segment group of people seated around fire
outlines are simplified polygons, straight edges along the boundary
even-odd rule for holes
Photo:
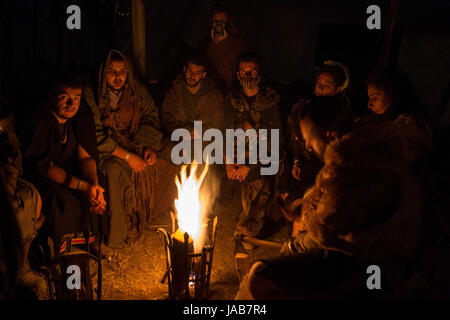
[[[13,298],[17,283],[25,282],[32,271],[27,261],[30,244],[37,239],[48,247],[47,253],[54,259],[77,244],[90,244],[91,250],[111,257],[127,241],[133,241],[152,216],[170,209],[176,196],[175,177],[181,169],[170,161],[170,136],[175,129],[186,128],[195,136],[194,121],[201,120],[204,129],[280,129],[280,169],[276,175],[260,175],[261,164],[226,164],[216,167],[223,173],[222,192],[241,187],[242,208],[236,225],[235,238],[243,236],[263,238],[281,221],[292,223],[292,235],[284,244],[279,258],[255,263],[241,282],[237,299],[323,297],[358,292],[367,282],[366,266],[376,265],[381,268],[386,285],[393,288],[401,282],[420,238],[422,223],[422,183],[431,147],[431,132],[427,123],[404,92],[402,79],[379,70],[367,78],[366,86],[371,116],[356,118],[346,93],[350,85],[349,70],[341,62],[326,60],[317,70],[311,94],[302,98],[293,106],[284,127],[279,108],[281,97],[266,81],[257,56],[249,51],[244,39],[232,24],[225,7],[212,9],[210,31],[195,54],[186,59],[181,74],[173,81],[160,106],[156,105],[145,84],[139,80],[128,57],[118,50],[110,50],[99,70],[97,80],[89,82],[74,75],[60,78],[38,110],[35,118],[17,131],[11,114],[3,114],[0,122],[2,191],[1,242],[16,241],[15,254],[2,248],[3,256],[18,262],[1,269],[2,277],[0,298]],[[7,221],[17,221],[8,227]]]

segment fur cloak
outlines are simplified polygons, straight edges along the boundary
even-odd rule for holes
[[[396,270],[404,266],[413,253],[421,233],[422,217],[422,191],[415,169],[419,165],[419,161],[430,148],[429,137],[416,126],[399,122],[365,123],[327,147],[324,157],[324,166],[317,176],[315,184],[304,196],[303,201],[301,222],[311,239],[322,248],[337,250],[358,257],[363,263],[374,264],[385,267],[392,271],[387,277],[396,279]]]

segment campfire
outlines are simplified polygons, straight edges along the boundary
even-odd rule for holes
[[[167,279],[170,299],[205,299],[208,295],[212,264],[213,253],[215,244],[215,236],[217,221],[217,216],[212,221],[208,218],[211,198],[206,191],[201,192],[201,186],[208,172],[207,163],[198,178],[196,173],[199,166],[192,163],[188,176],[187,170],[188,166],[183,166],[180,173],[181,179],[175,178],[178,191],[178,197],[175,201],[176,213],[171,212],[172,227],[171,234],[164,228],[157,229],[162,236],[166,251],[166,265],[167,269],[161,282],[164,283]]]

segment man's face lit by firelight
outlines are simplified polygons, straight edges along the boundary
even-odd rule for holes
[[[319,131],[311,120],[307,119],[302,119],[300,122],[300,129],[307,148],[309,150],[313,150],[317,155],[322,160],[328,143],[328,139],[324,135],[319,133]]]
[[[332,75],[326,72],[324,72],[319,75],[315,85],[315,95],[318,96],[335,96],[337,93],[337,86]]]
[[[238,73],[237,71],[237,76],[240,83],[243,88],[252,89],[256,88],[259,86],[261,79],[260,73],[259,71],[259,67],[256,63],[251,61],[247,62],[246,63],[245,61],[240,63]]]
[[[111,61],[107,68],[106,73],[106,78],[107,84],[112,90],[117,91],[121,90],[125,84],[127,79],[128,72],[126,62],[124,61]]]
[[[54,109],[54,113],[60,123],[62,123],[74,117],[78,111],[80,105],[82,90],[81,88],[77,88],[63,87],[59,93],[57,94]]]
[[[206,73],[203,66],[196,65],[192,63],[188,63],[188,65],[184,67],[183,71],[184,71],[185,82],[188,87],[197,87],[198,84],[199,86],[200,81],[206,77]]]

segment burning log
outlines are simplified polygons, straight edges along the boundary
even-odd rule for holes
[[[241,282],[250,269],[252,264],[248,254],[244,252],[235,252],[236,269],[238,278],[240,282]],[[251,237],[246,236],[242,236],[235,239],[237,245],[244,243],[250,244],[256,246],[260,246],[269,247],[274,249],[281,250],[283,245],[280,243],[271,241],[263,240]]]
[[[242,239],[243,243],[244,242],[258,246],[263,246],[270,247],[276,249],[280,249],[281,251],[282,245],[281,243],[264,240],[259,239],[245,236]]]
[[[189,257],[189,255],[194,253],[194,246],[192,238],[190,238],[187,232],[183,234],[179,228],[172,236],[172,254],[173,258],[172,273],[172,288],[174,296],[178,296],[184,291],[189,293],[189,279],[191,267],[191,260]]]
[[[179,229],[174,233],[170,235],[166,229],[161,228],[157,231],[164,235],[163,242],[166,249],[166,263],[167,269],[160,283],[168,281],[169,297],[172,299],[203,299],[207,297],[208,293],[212,267],[213,254],[215,246],[215,238],[217,222],[217,217],[215,217],[211,227],[209,244],[206,244],[202,249],[201,253],[194,253],[193,240],[189,237],[188,233],[182,233]]]
[[[172,225],[172,234],[169,234],[165,228],[159,228],[158,231],[164,235],[163,242],[166,248],[166,262],[167,270],[161,282],[168,281],[169,295],[171,299],[188,299],[192,298],[201,299],[207,298],[209,286],[212,264],[212,260],[215,243],[215,237],[217,217],[214,218],[211,228],[205,216],[206,213],[200,202],[199,192],[201,184],[208,170],[207,165],[202,172],[200,178],[195,178],[195,172],[198,165],[192,165],[190,173],[188,177],[184,166],[181,171],[181,181],[177,179],[176,182],[179,194],[175,204],[177,211],[177,215],[171,213]],[[208,229],[211,229],[208,243]]]

